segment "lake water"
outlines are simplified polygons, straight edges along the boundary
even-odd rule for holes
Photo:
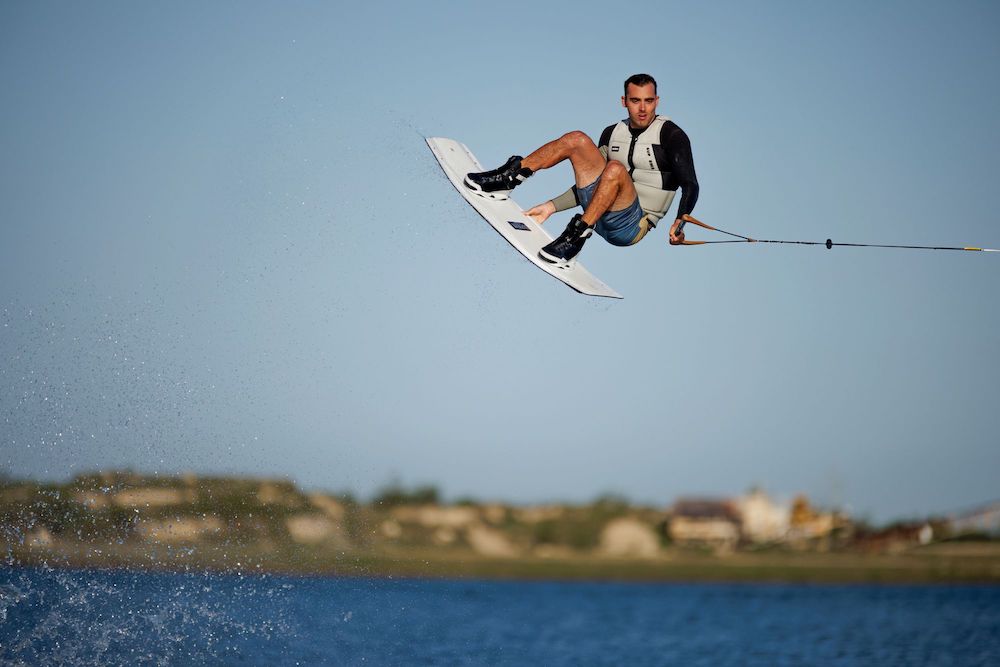
[[[1000,587],[720,584],[629,584],[343,579],[7,568],[0,570],[0,663],[6,664],[419,665],[1000,665]]]

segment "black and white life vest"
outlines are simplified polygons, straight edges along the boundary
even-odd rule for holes
[[[627,119],[619,122],[612,129],[607,145],[607,158],[615,160],[626,166],[635,186],[641,208],[653,224],[663,217],[669,208],[677,191],[667,189],[670,169],[665,152],[660,144],[661,132],[664,124],[670,120],[667,116],[658,115],[644,131],[635,136],[630,131]]]

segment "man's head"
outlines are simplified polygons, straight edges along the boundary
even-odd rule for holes
[[[655,78],[647,74],[635,74],[626,79],[624,86],[624,94],[622,98],[622,106],[628,110],[630,125],[634,128],[646,128],[656,116],[656,108],[659,100]]]

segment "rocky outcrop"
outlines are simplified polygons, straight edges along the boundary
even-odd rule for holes
[[[180,516],[175,518],[156,520],[147,520],[138,524],[135,529],[136,533],[151,542],[191,542],[219,534],[224,528],[223,521],[213,516],[198,517],[194,516]]]
[[[293,541],[303,544],[317,544],[325,542],[331,542],[344,543],[344,536],[340,525],[326,516],[318,514],[300,514],[287,518],[286,525],[289,535]]]
[[[458,506],[421,505],[423,506],[401,506],[392,510],[392,518],[401,523],[414,523],[427,528],[449,527],[455,529],[462,528],[479,521],[479,511],[474,507]]]
[[[466,537],[470,546],[478,553],[484,556],[504,558],[515,557],[519,555],[519,551],[510,541],[504,533],[481,524],[477,524],[469,527],[466,533]]]
[[[649,526],[636,519],[627,517],[622,517],[610,521],[601,532],[599,550],[604,555],[618,557],[628,557],[649,558],[654,557],[660,552],[660,541],[656,532]]]

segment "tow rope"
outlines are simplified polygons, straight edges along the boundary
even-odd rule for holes
[[[697,245],[731,243],[760,243],[783,244],[812,245],[824,246],[831,250],[834,246],[853,247],[895,248],[909,249],[942,250],[976,251],[981,252],[1000,252],[1000,249],[973,247],[940,246],[884,244],[852,243],[833,242],[829,237],[825,242],[819,241],[779,240],[757,239],[720,229],[709,225],[689,215],[684,215],[681,219],[686,223],[691,223],[708,230],[737,238],[729,240],[712,240],[702,241],[685,239],[680,245]]]

